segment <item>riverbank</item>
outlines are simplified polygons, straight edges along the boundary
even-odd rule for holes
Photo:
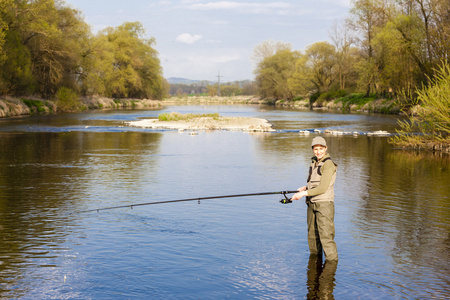
[[[69,111],[73,112],[100,109],[133,109],[160,108],[169,105],[224,104],[231,105],[236,104],[259,105],[270,105],[300,109],[327,110],[332,110],[356,112],[398,114],[400,113],[400,108],[396,106],[394,101],[381,99],[372,101],[362,104],[355,104],[332,100],[315,102],[310,108],[309,99],[303,100],[292,101],[265,99],[261,99],[255,96],[239,96],[225,97],[195,96],[173,97],[162,100],[136,99],[116,99],[94,96],[80,98],[77,110]],[[45,100],[34,97],[15,98],[6,96],[0,99],[0,118],[4,118],[40,114],[53,114],[66,111],[61,111],[55,101]]]
[[[394,100],[378,99],[361,103],[354,103],[343,98],[342,100],[337,99],[333,99],[325,101],[316,101],[311,105],[309,99],[305,99],[290,101],[282,100],[264,99],[254,96],[213,97],[207,96],[185,96],[183,97],[172,97],[163,101],[166,104],[208,104],[249,104],[272,105],[297,109],[330,110],[371,113],[400,114],[401,110]]]
[[[0,118],[16,117],[21,116],[26,116],[40,114],[54,114],[61,112],[55,101],[45,100],[34,97],[14,98],[9,96],[0,98]],[[163,101],[144,99],[115,99],[93,96],[95,97],[84,97],[79,99],[78,110],[69,112],[74,112],[99,109],[135,109],[156,108],[164,106]]]

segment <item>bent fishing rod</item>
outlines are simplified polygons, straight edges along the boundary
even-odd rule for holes
[[[214,196],[194,198],[183,199],[169,200],[163,201],[142,203],[123,205],[107,207],[86,210],[82,211],[78,211],[78,213],[99,212],[105,210],[109,210],[123,208],[129,208],[133,209],[134,207],[151,205],[172,203],[192,201],[198,201],[199,205],[201,200],[205,200],[225,198],[239,197],[256,196],[267,195],[282,194],[285,198],[279,201],[283,204],[287,204],[293,201],[285,195],[290,194],[296,193],[299,191],[280,191],[278,192],[266,192],[254,193],[242,194],[230,195]]]

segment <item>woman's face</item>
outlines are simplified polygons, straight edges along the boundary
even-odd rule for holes
[[[326,153],[327,147],[325,147],[321,145],[315,145],[313,148],[314,155],[316,156],[318,160],[319,160],[324,157],[324,156]]]

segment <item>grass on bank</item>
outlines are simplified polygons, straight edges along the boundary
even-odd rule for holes
[[[349,94],[346,90],[339,90],[337,91],[331,91],[323,93],[317,93],[313,94],[310,98],[310,104],[314,103],[318,106],[322,106],[325,102],[334,101],[334,103],[342,103],[343,109],[350,109],[351,106],[355,105],[359,108],[363,107],[366,104],[375,100],[377,100],[377,96],[374,94],[372,94],[367,97],[365,93],[353,93]]]
[[[207,117],[215,119],[213,120],[218,120],[220,116],[219,115],[218,113],[202,114],[193,114],[191,113],[187,114],[183,114],[176,112],[171,112],[169,113],[163,113],[158,116],[158,120],[161,121],[187,121],[198,118],[202,118]]]
[[[45,113],[46,111],[46,107],[44,101],[38,100],[21,99],[30,109],[30,110],[34,111],[38,113]]]

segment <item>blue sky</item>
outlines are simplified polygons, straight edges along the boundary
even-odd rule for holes
[[[164,73],[164,77],[180,77],[198,80],[216,80],[219,73],[223,82],[238,80],[253,79],[254,65],[250,58],[255,47],[260,43],[267,40],[281,41],[292,44],[295,50],[304,50],[306,46],[324,40],[330,41],[329,31],[335,21],[342,22],[348,14],[351,0],[278,0],[217,1],[207,0],[163,0],[159,1],[133,0],[66,0],[67,4],[81,11],[87,23],[91,25],[94,33],[108,26],[115,27],[127,21],[140,21],[146,29],[147,37],[154,37]]]

